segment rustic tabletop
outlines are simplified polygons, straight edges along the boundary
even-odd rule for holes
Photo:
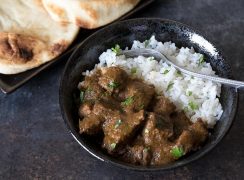
[[[122,169],[104,163],[94,158],[79,146],[68,132],[61,116],[58,101],[58,93],[60,76],[66,62],[62,62],[55,66],[48,69],[33,79],[24,86],[15,92],[9,95],[0,94],[0,179],[113,179],[171,179],[243,179],[244,173],[244,123],[243,119],[244,115],[244,92],[240,92],[239,101],[239,105],[234,123],[231,129],[227,135],[215,149],[202,158],[186,166],[163,172],[135,172]],[[235,78],[244,81],[244,1],[242,0],[171,0],[157,0],[146,9],[138,13],[133,17],[158,17],[176,20],[194,27],[199,30],[222,51],[227,61],[231,64]]]

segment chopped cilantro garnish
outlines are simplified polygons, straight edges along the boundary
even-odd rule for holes
[[[186,95],[187,93],[187,96],[191,96],[192,95],[192,91],[187,91]]]
[[[101,95],[101,97],[104,97],[109,96],[109,92],[105,91],[107,92],[102,92]]]
[[[193,110],[195,110],[199,109],[198,105],[195,103],[191,101],[188,103],[189,107]]]
[[[93,88],[89,87],[85,90],[88,92],[92,91],[92,89]]]
[[[116,145],[116,143],[113,143],[109,146],[113,149],[115,149]]]
[[[143,149],[143,152],[148,152],[150,149],[150,147],[147,147]]]
[[[144,43],[146,49],[150,43],[150,40],[145,40]]]
[[[144,108],[144,104],[142,104],[138,107],[140,111],[141,110]]]
[[[164,75],[168,73],[170,71],[166,69],[163,73]]]
[[[120,47],[117,43],[114,48],[111,48],[112,51],[116,53],[116,55],[120,53],[121,51]]]
[[[137,72],[137,68],[131,68],[131,74],[135,74]]]
[[[83,102],[84,98],[84,92],[82,90],[80,93],[80,101]]]
[[[115,128],[117,128],[122,124],[122,120],[120,119],[116,121]]]
[[[205,61],[205,59],[204,55],[201,55],[200,60],[199,58],[198,66],[202,65]]]
[[[174,84],[173,82],[170,82],[167,87],[166,91],[169,91],[171,88],[172,90],[172,88]]]
[[[114,89],[112,88],[117,88],[119,85],[119,83],[112,81],[108,84],[108,85],[109,88]]]
[[[131,104],[132,104],[134,99],[132,95],[131,97],[126,98],[125,101],[121,102],[122,106],[127,106]]]
[[[171,150],[170,152],[173,157],[177,159],[183,156],[184,155],[184,151],[182,147],[174,146]]]
[[[182,76],[182,75],[181,71],[177,71],[177,76]]]

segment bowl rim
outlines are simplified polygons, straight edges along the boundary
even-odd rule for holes
[[[214,149],[219,142],[227,135],[231,128],[235,119],[236,113],[238,106],[238,102],[239,98],[237,88],[235,92],[235,97],[233,101],[231,115],[228,119],[228,123],[227,123],[225,128],[219,138],[209,145],[209,147],[203,151],[199,151],[201,153],[194,156],[189,156],[186,160],[181,163],[176,161],[178,163],[172,163],[165,166],[138,166],[128,163],[124,163],[113,158],[111,156],[100,153],[99,154],[93,149],[87,146],[82,140],[77,132],[73,129],[69,123],[68,117],[67,117],[65,108],[64,107],[63,98],[62,94],[64,93],[62,88],[64,83],[65,73],[68,68],[70,63],[81,46],[87,42],[94,37],[98,36],[102,32],[115,27],[119,24],[125,24],[128,22],[133,22],[133,21],[137,22],[141,20],[146,21],[156,21],[160,23],[173,23],[178,26],[185,27],[194,32],[200,35],[207,40],[201,31],[197,30],[186,24],[173,20],[162,18],[134,18],[132,19],[125,20],[118,22],[114,23],[99,30],[89,36],[80,43],[73,52],[69,58],[65,66],[61,76],[59,90],[59,104],[64,122],[69,131],[73,137],[78,143],[81,147],[94,157],[100,160],[109,164],[115,165],[117,167],[124,169],[136,171],[145,171],[149,172],[160,171],[164,171],[174,169],[188,164],[196,160],[201,158]],[[222,50],[218,47],[216,48],[215,44],[210,41],[209,42],[218,50],[219,54],[224,61],[227,66],[231,67],[222,54]],[[230,67],[230,73],[231,77],[233,77],[232,71]]]

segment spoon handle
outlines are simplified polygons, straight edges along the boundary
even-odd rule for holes
[[[183,68],[175,64],[171,61],[168,58],[158,51],[153,49],[148,49],[140,48],[142,49],[129,50],[125,50],[120,53],[120,54],[124,54],[126,56],[132,57],[141,56],[139,55],[144,56],[149,57],[147,56],[152,56],[159,60],[163,60],[167,63],[174,67],[176,69],[180,71],[184,74],[186,74],[195,77],[213,81],[214,82],[216,82],[234,87],[238,89],[244,89],[244,82],[225,78],[217,77],[209,75],[207,75],[191,71]]]
[[[233,80],[225,78],[217,77],[203,74],[197,73],[187,70],[180,68],[174,67],[179,70],[183,73],[189,75],[199,78],[210,80],[214,82],[216,82],[227,85],[237,88],[237,89],[244,88],[244,82],[235,80]]]
[[[176,69],[180,71],[184,74],[185,74],[195,77],[204,79],[223,84],[228,85],[232,87],[234,87],[238,89],[243,89],[244,87],[244,82],[235,80],[233,80],[225,78],[213,76],[199,73],[184,69],[168,60],[165,56],[161,58],[166,60],[165,61]]]

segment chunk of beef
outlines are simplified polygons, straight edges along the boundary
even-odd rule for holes
[[[102,87],[97,84],[90,84],[90,86],[85,90],[84,97],[84,101],[90,101],[95,102],[95,101],[100,99],[106,95],[106,93]]]
[[[148,85],[144,83],[140,80],[132,80],[130,81],[129,81],[124,91],[122,91],[119,95],[119,97],[122,101],[122,103],[121,103],[123,107],[126,111],[138,111],[142,109],[146,109],[154,95],[155,91],[154,87],[152,85]]]
[[[97,82],[98,82],[100,75],[101,77],[101,72],[102,71],[98,70],[95,72],[90,76],[86,76],[84,81],[83,82],[79,84],[79,89],[84,92],[84,101],[94,101],[98,100],[105,95],[106,92],[105,91]]]
[[[80,119],[79,124],[80,134],[85,133],[91,135],[99,133],[102,129],[102,125],[105,120],[103,117],[95,115],[96,114],[89,114],[91,115],[87,116],[81,120]]]
[[[190,126],[189,127],[188,129],[183,131],[182,133],[179,137],[176,143],[176,145],[183,148],[185,153],[188,153],[189,151],[198,149],[207,138],[208,136],[208,132],[206,124],[200,119],[197,120],[197,121]]]
[[[93,109],[93,103],[89,101],[82,103],[79,108],[79,114],[80,118],[82,118],[91,114]]]
[[[144,141],[147,146],[153,146],[154,144],[158,144],[162,142],[166,139],[170,138],[173,134],[173,125],[169,117],[160,115],[153,113],[149,113],[146,124],[143,131],[143,135]]]
[[[97,70],[90,75],[89,76],[85,76],[85,77],[84,81],[80,82],[78,86],[79,89],[81,90],[88,89],[91,85],[96,84],[97,84],[98,80],[101,75],[101,70],[97,69],[99,70]]]
[[[115,151],[129,142],[136,132],[140,126],[142,126],[145,119],[144,116],[144,111],[142,110],[136,113],[127,114],[123,116],[120,114],[121,115],[116,115],[110,119],[105,122],[103,126],[104,135],[103,146],[110,153],[114,152]]]
[[[153,109],[152,107],[153,112],[163,115],[167,116],[171,114],[175,111],[176,107],[169,99],[164,96],[156,96],[152,102],[153,102]]]
[[[120,103],[116,101],[111,97],[109,97],[109,99],[101,97],[99,100],[93,101],[86,101],[81,104],[79,108],[79,114],[81,118],[88,115],[92,113],[103,116],[106,118],[109,114],[118,113],[121,108],[120,107]]]
[[[111,119],[111,117],[118,116],[119,116],[120,113],[119,102],[113,101],[112,97],[110,100],[110,102],[104,101],[98,101],[94,104],[93,109],[93,113],[97,115],[103,116],[106,119]]]
[[[151,160],[151,151],[149,147],[146,147],[142,145],[135,145],[131,147],[129,147],[127,148],[127,152],[124,154],[123,159],[125,161],[129,163],[131,163],[139,165],[149,165]]]
[[[176,112],[176,108],[174,104],[169,101],[169,99],[163,96],[156,96],[154,87],[145,83],[141,80],[137,79],[133,79],[127,76],[125,71],[117,67],[110,67],[95,71],[91,76],[87,76],[84,81],[79,85],[79,89],[84,92],[84,99],[79,108],[79,116],[84,119],[79,121],[80,134],[85,133],[89,135],[93,135],[103,133],[99,142],[108,153],[115,157],[118,157],[127,162],[139,165],[166,165],[176,160],[185,154],[200,147],[208,137],[208,132],[207,127],[200,118],[193,124],[183,112]]]
[[[153,165],[162,165],[167,164],[173,161],[174,160],[170,152],[171,148],[174,144],[169,140],[173,135],[173,123],[169,117],[170,116],[164,116],[154,113],[149,113],[146,124],[143,130],[143,134],[144,142],[146,146],[150,147],[150,151],[152,154],[152,156],[150,164]]]
[[[192,123],[189,119],[182,110],[181,112],[176,112],[172,114],[171,118],[173,122],[174,126],[174,136],[173,138],[175,139],[179,137],[179,136],[183,131],[188,129],[188,128]]]
[[[170,163],[174,161],[175,161],[175,160],[171,153],[172,146],[173,144],[171,142],[167,141],[163,140],[165,141],[163,141],[159,144],[157,146],[153,146],[152,149],[152,154],[151,165],[165,165]]]
[[[118,90],[122,88],[126,81],[128,77],[128,76],[124,70],[118,67],[111,67],[109,68],[102,68],[101,70],[101,74],[102,76],[100,77],[98,82],[100,86],[107,90],[107,91],[112,92],[118,92]]]
[[[135,140],[131,141],[133,142],[125,148],[127,150],[123,153],[122,160],[124,160],[126,162],[135,164],[140,165],[149,165],[151,160],[151,151],[150,147],[145,146],[143,138],[141,135],[138,135]]]

